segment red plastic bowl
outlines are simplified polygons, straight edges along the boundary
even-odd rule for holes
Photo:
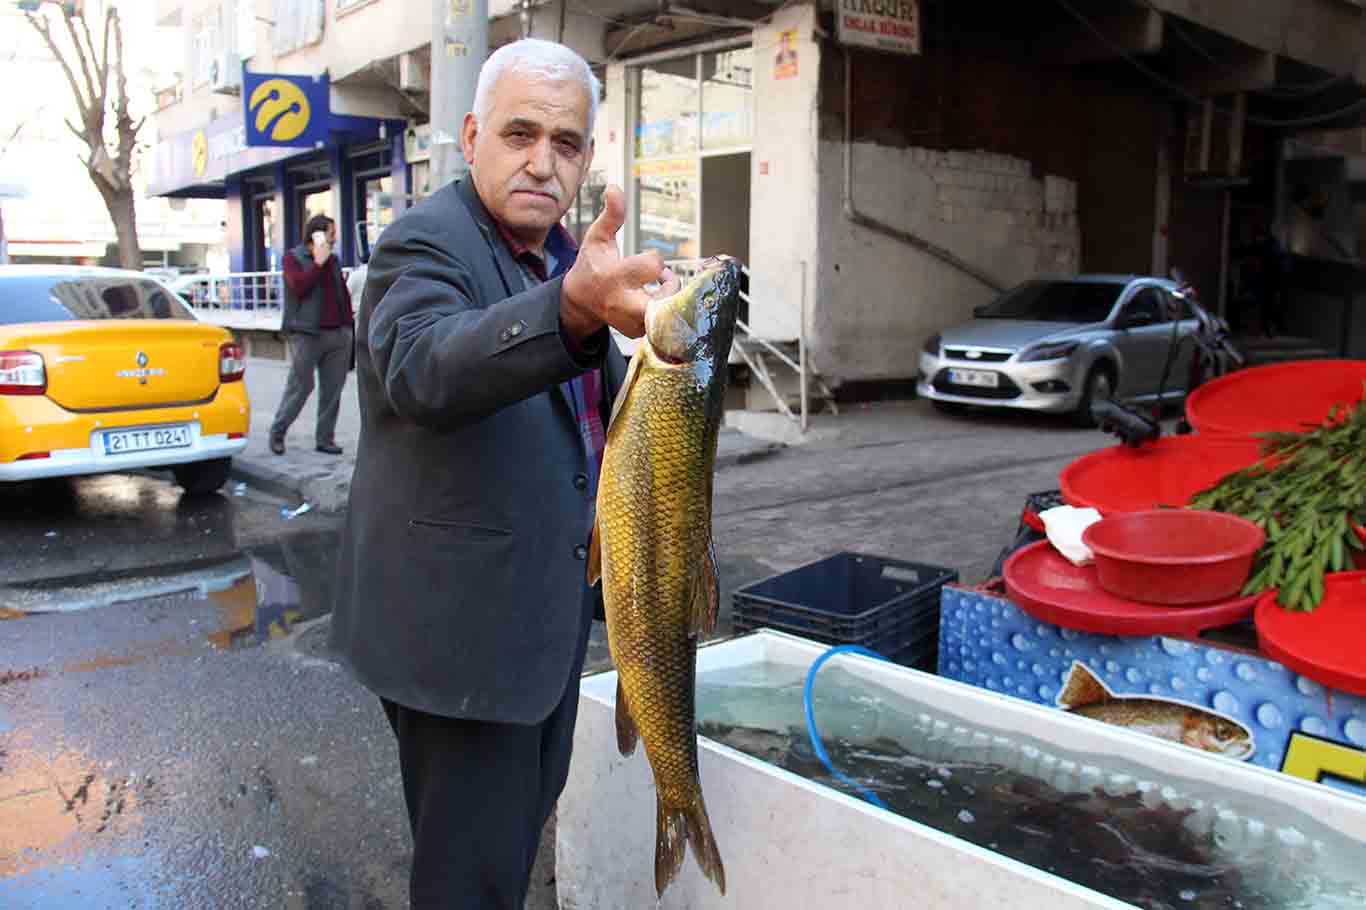
[[[1248,435],[1273,431],[1300,431],[1323,422],[1334,405],[1352,406],[1361,400],[1366,379],[1366,360],[1313,360],[1271,365],[1241,370],[1218,378],[1198,387],[1187,399],[1185,408],[1188,421],[1198,432]]]
[[[1255,555],[1264,542],[1264,532],[1254,523],[1236,516],[1209,511],[1180,509],[1139,512],[1110,516],[1088,527],[1083,534],[1083,542],[1094,554],[1099,584],[1113,595],[1143,602],[1171,605],[1199,604],[1232,598],[1239,592],[1251,572]]]
[[[1260,458],[1260,440],[1240,437],[1190,435],[1165,437],[1138,448],[1121,445],[1092,452],[1073,461],[1061,471],[1060,488],[1066,501],[1073,506],[1095,508],[1104,515],[1152,510],[1163,506],[1178,507],[1186,505],[1195,494],[1213,486],[1226,475],[1256,463]]]

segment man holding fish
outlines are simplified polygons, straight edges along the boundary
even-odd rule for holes
[[[605,450],[622,449],[607,426],[614,405],[630,410],[626,366],[607,329],[648,336],[665,353],[631,375],[656,373],[658,364],[711,364],[694,379],[708,394],[674,395],[677,401],[719,404],[715,352],[729,347],[739,269],[730,260],[715,263],[684,290],[655,253],[620,257],[615,236],[624,221],[623,191],[609,187],[604,210],[577,248],[559,223],[588,172],[599,86],[582,57],[555,43],[525,39],[501,48],[486,61],[460,139],[471,173],[426,198],[385,231],[371,258],[357,325],[357,374],[363,426],[339,562],[338,596],[331,631],[333,650],[380,700],[396,737],[414,848],[409,890],[413,908],[522,908],[541,832],[567,777],[584,653],[598,594],[588,585],[589,567],[610,581],[634,565],[673,622],[664,634],[676,663],[714,616],[714,565],[710,555],[710,477],[717,420],[701,412],[669,446],[687,448],[695,488],[684,546],[670,548],[667,572],[654,572],[648,555],[619,543],[630,523],[615,520],[612,535],[591,535]],[[676,673],[669,684],[631,690],[631,703],[651,710],[638,726],[652,764],[691,750],[677,765],[696,782],[696,735],[678,736],[692,721],[691,675],[684,696]],[[699,791],[676,810],[660,804],[667,865],[675,870],[683,841],[716,857]],[[606,591],[608,618],[627,601],[616,584]],[[652,718],[668,718],[669,745],[660,748]],[[632,641],[650,639],[633,607]],[[618,665],[638,658],[612,644]],[[651,490],[637,476],[617,488]],[[680,559],[699,561],[685,573]]]

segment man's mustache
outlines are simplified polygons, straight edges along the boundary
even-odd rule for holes
[[[540,193],[552,196],[558,200],[562,197],[562,188],[557,180],[552,180],[546,183],[537,185],[521,182],[517,182],[510,186],[509,192],[527,192]]]

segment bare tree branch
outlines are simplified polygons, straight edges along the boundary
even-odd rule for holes
[[[99,96],[97,92],[87,59],[87,51],[83,49],[76,30],[74,20],[66,9],[61,9],[61,16],[75,50],[87,88],[87,96],[91,101],[90,107],[92,111],[97,111],[102,121],[104,111],[95,107],[95,103]],[[91,53],[93,57],[93,47]]]
[[[140,269],[143,264],[136,223],[136,209],[131,175],[138,134],[146,120],[133,121],[130,111],[122,29],[117,7],[112,4],[106,7],[101,46],[96,47],[89,23],[82,15],[79,29],[66,8],[61,13],[84,79],[85,91],[71,62],[58,47],[48,19],[41,12],[26,14],[32,27],[40,34],[53,58],[63,70],[76,105],[80,126],[70,118],[63,120],[70,131],[85,143],[89,155],[81,157],[91,181],[102,197],[117,234],[120,263],[126,268]],[[113,117],[114,136],[106,136],[106,124]]]
[[[83,122],[87,119],[85,115],[86,105],[74,73],[69,64],[56,45],[47,22],[41,15],[26,14],[26,18],[33,27],[39,32],[52,55],[61,67],[71,89]]]
[[[114,18],[112,9],[110,14],[105,17],[101,55],[101,60],[97,66],[100,76],[101,92],[99,102],[101,109],[105,108],[107,101],[109,62],[110,28]],[[89,32],[87,24],[87,40],[89,40]],[[93,56],[93,44],[92,46],[92,58]]]
[[[114,77],[117,93],[115,101],[119,152],[120,178],[127,181],[131,174],[137,134],[143,122],[134,123],[130,115],[123,41],[121,22],[116,9],[111,9],[108,16],[112,23],[116,52]]]

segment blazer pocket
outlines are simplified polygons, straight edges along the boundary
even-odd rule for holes
[[[444,539],[476,542],[481,541],[501,541],[512,537],[512,530],[466,522],[436,518],[413,518],[408,522],[411,528],[436,532]]]

